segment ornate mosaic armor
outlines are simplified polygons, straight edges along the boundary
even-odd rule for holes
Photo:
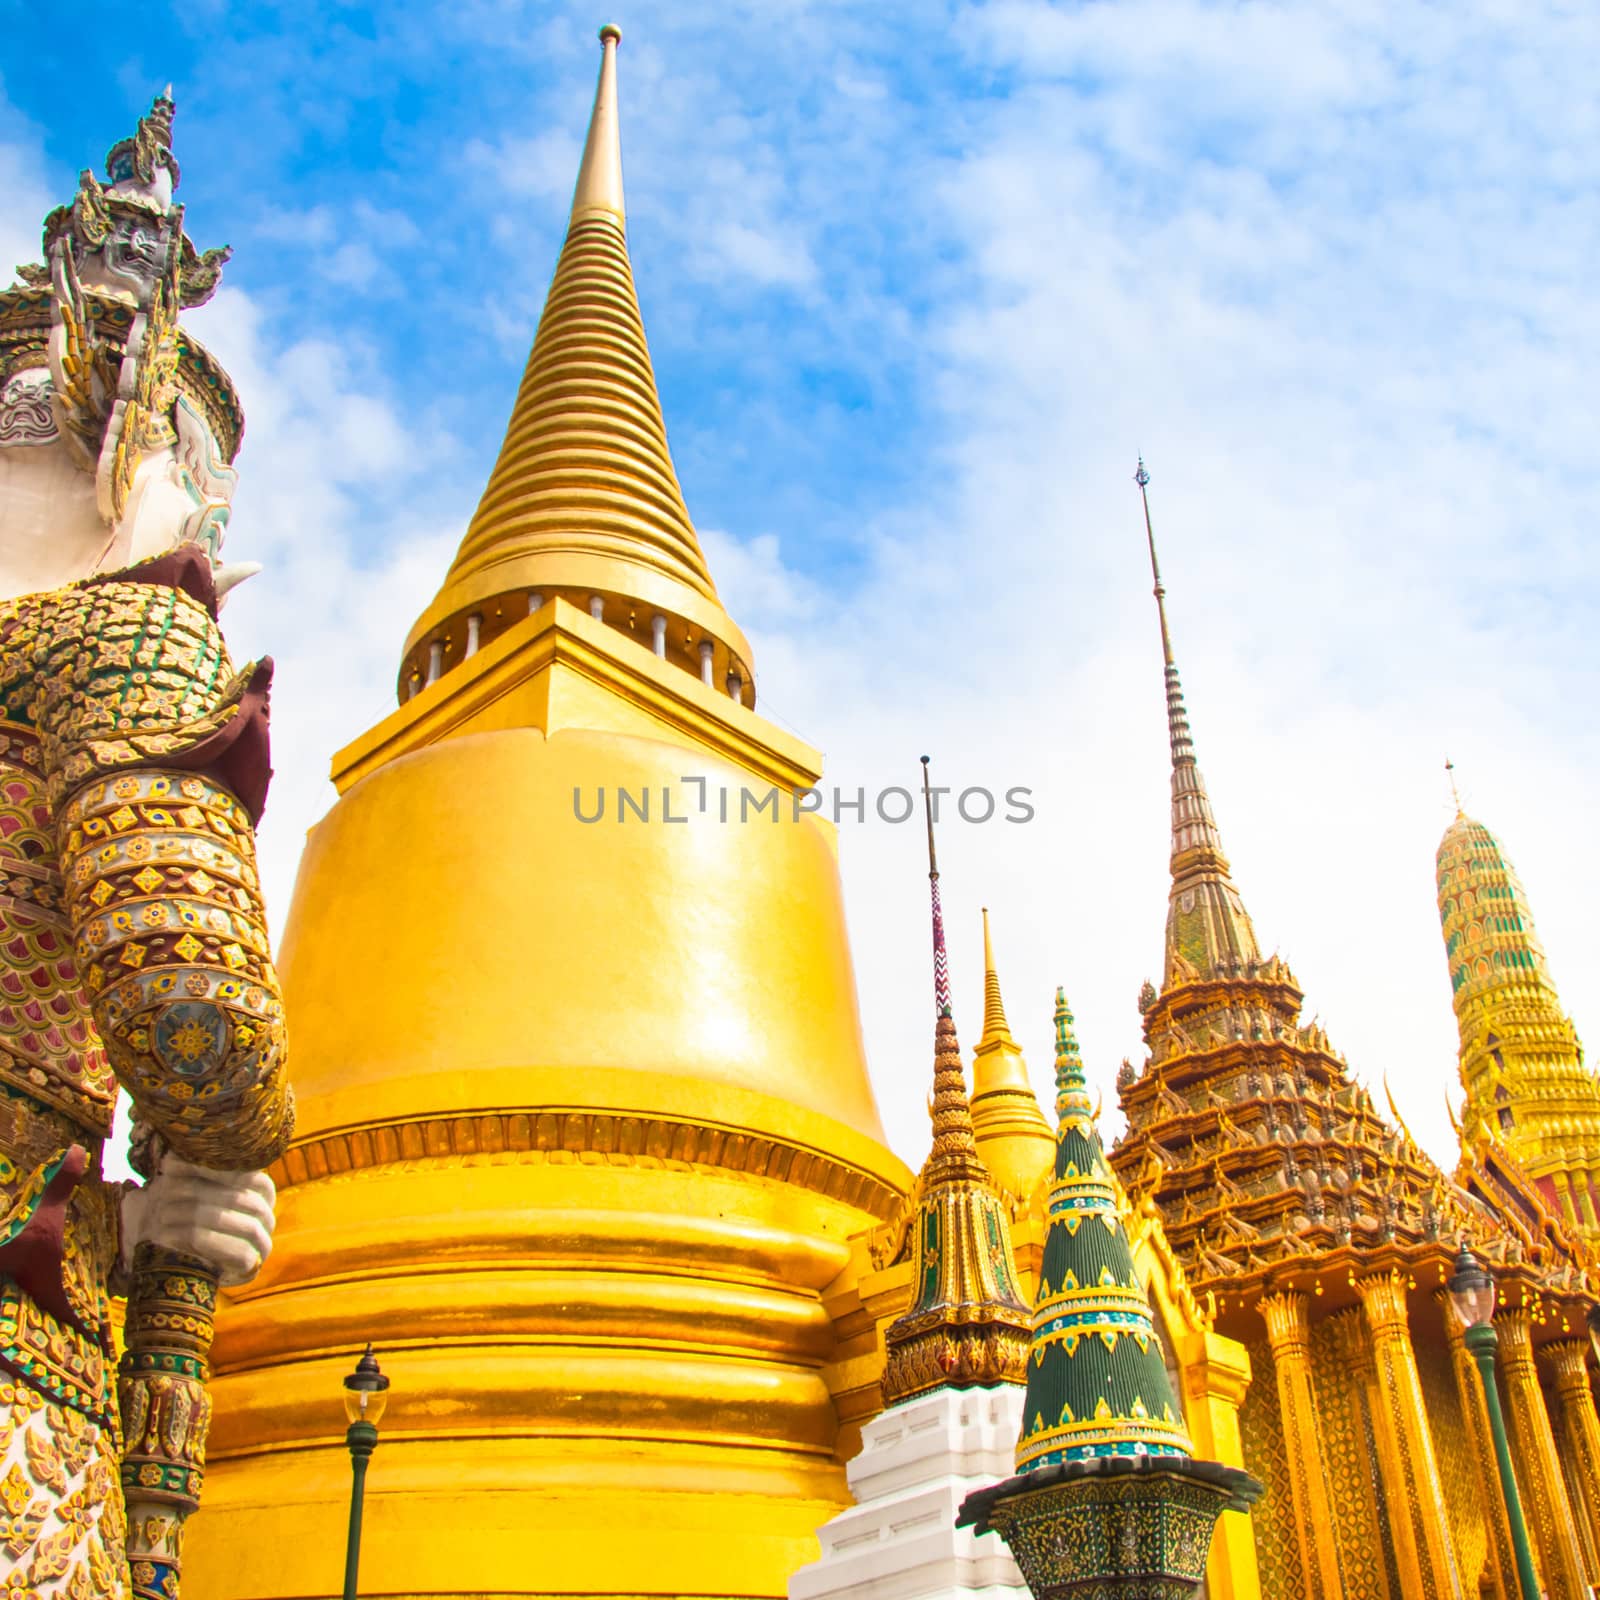
[[[263,1167],[281,1153],[293,1123],[284,1072],[282,1010],[255,870],[253,832],[269,777],[266,722],[270,662],[234,671],[217,626],[210,561],[193,546],[134,568],[0,606],[0,1570],[3,1595],[123,1596],[129,1581],[119,1464],[123,1456],[109,1300],[118,1261],[118,1188],[101,1177],[101,1152],[119,1084],[131,1094],[140,1123],[181,1158],[216,1168]],[[203,1387],[128,1370],[122,1399],[141,1484],[198,1481],[208,1407]],[[210,1316],[204,1290],[177,1317],[199,1326]],[[153,1574],[134,1572],[141,1593]]]

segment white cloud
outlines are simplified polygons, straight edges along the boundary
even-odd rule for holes
[[[964,9],[940,47],[966,52],[945,75],[909,34],[888,66],[846,10],[789,8],[775,71],[817,64],[827,93],[747,95],[729,62],[629,36],[623,132],[637,261],[657,335],[686,306],[709,328],[735,289],[752,297],[748,339],[765,353],[762,288],[800,291],[814,348],[847,351],[884,408],[911,384],[936,422],[896,441],[896,466],[915,465],[890,512],[863,515],[850,580],[825,579],[789,525],[704,537],[723,599],[754,640],[763,704],[826,751],[829,784],[914,786],[926,750],[941,782],[1034,789],[1033,823],[943,826],[941,856],[960,1027],[970,1047],[982,1012],[977,906],[991,906],[1008,1008],[1046,1093],[1051,995],[1064,982],[1108,1108],[1117,1060],[1139,1054],[1137,986],[1160,969],[1167,842],[1161,675],[1131,467],[1146,450],[1179,655],[1203,764],[1241,888],[1264,941],[1290,956],[1332,1038],[1374,1089],[1386,1070],[1412,1129],[1447,1163],[1456,1038],[1433,901],[1432,850],[1450,814],[1441,761],[1453,755],[1471,808],[1506,838],[1579,1029],[1600,1036],[1586,975],[1600,962],[1588,813],[1599,770],[1594,541],[1599,310],[1586,279],[1600,236],[1593,186],[1600,116],[1583,74],[1600,40],[1590,13],[1388,7],[1212,6],[1189,0],[1055,7],[1017,2]],[[447,452],[409,408],[405,373],[373,374],[332,336],[267,324],[256,303],[227,291],[196,323],[236,375],[252,419],[230,552],[270,562],[226,616],[237,652],[277,655],[277,769],[262,849],[280,915],[301,831],[329,802],[328,755],[390,707],[399,641],[441,577],[477,487],[446,481]],[[870,1060],[895,1146],[920,1162],[932,1031],[920,829],[845,823],[840,841]],[[488,126],[460,164],[504,250],[488,318],[521,346],[577,165],[582,110],[555,132]],[[322,225],[317,207],[306,238],[315,249],[378,248],[381,223]],[[47,196],[27,189],[3,217],[28,257]],[[563,105],[587,108],[593,56],[561,86]],[[777,456],[740,467],[783,488],[790,464]],[[727,29],[767,27],[735,7]]]
[[[975,251],[977,292],[934,318],[930,356],[950,433],[927,475],[954,492],[900,507],[895,530],[876,529],[869,577],[824,617],[754,624],[761,689],[828,751],[830,782],[907,783],[927,745],[951,782],[1033,783],[1040,813],[1031,826],[946,827],[941,850],[960,1023],[970,1044],[981,1016],[977,905],[991,905],[1011,1017],[1046,1092],[1052,986],[1064,981],[1108,1107],[1117,1060],[1140,1057],[1135,990],[1159,969],[1165,886],[1165,740],[1156,636],[1132,468],[1136,447],[1148,451],[1177,642],[1201,754],[1239,881],[1264,941],[1289,955],[1336,1044],[1375,1090],[1386,1071],[1411,1128],[1448,1164],[1454,1153],[1442,1097],[1454,1086],[1455,1034],[1432,888],[1432,850],[1451,813],[1441,765],[1448,750],[1467,779],[1467,799],[1517,858],[1579,1029],[1600,1026],[1580,977],[1600,957],[1584,816],[1600,750],[1580,706],[1598,689],[1592,544],[1595,316],[1580,262],[1593,257],[1595,215],[1515,177],[1568,171],[1563,142],[1593,151],[1593,118],[1579,93],[1525,97],[1521,53],[1448,51],[1404,13],[1388,31],[1283,7],[1222,27],[1208,7],[986,8],[984,49],[1001,40],[1021,82],[978,123],[972,145],[936,170],[950,233]],[[931,1047],[917,829],[845,826],[842,847],[869,1048],[894,1142],[914,1161],[927,1146],[920,1101]],[[730,609],[767,605],[775,574],[715,568]],[[1249,121],[1247,134],[1197,153],[1195,133],[1224,111]],[[1416,102],[1409,73],[1451,66]]]

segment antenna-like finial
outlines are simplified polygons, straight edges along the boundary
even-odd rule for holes
[[[1169,667],[1173,666],[1174,660],[1164,603],[1165,591],[1162,581],[1153,535],[1153,528],[1147,493],[1150,477],[1140,453],[1134,479],[1140,489],[1147,534],[1147,541],[1154,585],[1153,592],[1157,601],[1165,664]]]
[[[574,222],[591,215],[609,215],[620,223],[625,215],[617,100],[616,54],[622,31],[612,23],[599,29],[602,58],[591,120],[573,199],[572,218]]]
[[[950,1015],[951,1003],[947,956],[938,883],[939,877],[935,849],[933,816],[929,775],[929,757],[925,755],[920,758],[923,766],[923,786],[927,829],[932,922],[936,1016]]]
[[[1445,768],[1450,785],[1452,797],[1455,807],[1456,815],[1459,819],[1464,815],[1458,786],[1454,775],[1455,771],[1453,761],[1447,757],[1445,764]]]

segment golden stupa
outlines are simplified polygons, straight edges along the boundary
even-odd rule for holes
[[[337,754],[338,801],[309,837],[279,956],[299,1107],[296,1141],[274,1170],[280,1201],[276,1247],[262,1274],[227,1298],[213,1351],[216,1414],[201,1512],[191,1519],[182,1574],[185,1600],[314,1600],[338,1589],[351,1460],[345,1447],[340,1385],[370,1339],[394,1382],[369,1480],[360,1592],[391,1600],[509,1600],[530,1595],[772,1597],[819,1554],[817,1532],[851,1501],[844,1468],[866,1429],[893,1434],[898,1403],[969,1385],[957,1329],[925,1296],[956,1233],[929,1225],[959,1200],[1030,1300],[1041,1276],[1056,1145],[1008,1025],[986,920],[985,1018],[972,1066],[968,1148],[953,1179],[937,1160],[916,1179],[884,1145],[860,1035],[833,829],[800,800],[821,774],[816,754],[758,716],[750,645],[724,610],[677,483],[628,260],[615,92],[617,29],[602,29],[603,64],[567,235],[498,460],[439,593],[401,648],[398,709]],[[1147,513],[1172,755],[1171,885],[1161,985],[1140,998],[1149,1056],[1118,1078],[1127,1127],[1109,1156],[1122,1224],[1186,1433],[1198,1455],[1245,1467],[1267,1485],[1250,1516],[1218,1525],[1206,1569],[1209,1600],[1517,1600],[1510,1522],[1492,1463],[1489,1410],[1445,1285],[1463,1242],[1491,1264],[1500,1289],[1498,1366],[1533,1559],[1552,1600],[1585,1600],[1600,1586],[1600,1428],[1583,1329],[1600,1278],[1590,1090],[1573,1035],[1535,958],[1531,920],[1489,838],[1448,834],[1439,857],[1451,958],[1489,962],[1460,994],[1463,1062],[1470,1097],[1461,1164],[1452,1176],[1388,1123],[1317,1024],[1287,963],[1263,954],[1223,850],[1194,750]],[[967,1126],[953,1029],[942,1027],[942,1111]],[[870,1431],[861,1525],[902,1513],[903,1481],[873,1502]],[[852,1556],[803,1580],[812,1596],[848,1593]],[[913,1564],[874,1594],[925,1594]],[[1514,927],[1490,929],[1472,910],[1487,893]]]
[[[499,460],[442,589],[405,641],[399,709],[334,757],[338,803],[309,836],[281,946],[299,1126],[279,1169],[279,1224],[271,1263],[222,1313],[214,1353],[216,1414],[203,1512],[190,1524],[185,1600],[320,1596],[336,1590],[350,1480],[339,1383],[364,1343],[377,1339],[394,1386],[367,1500],[362,1591],[392,1597],[552,1594],[775,1595],[815,1549],[814,1530],[847,1501],[833,1391],[844,1381],[825,1296],[853,1272],[847,1240],[892,1215],[912,1177],[885,1145],[865,1066],[832,827],[790,799],[819,778],[819,755],[755,715],[750,649],[717,600],[670,458],[626,248],[616,94],[616,29],[606,28],[597,98],[567,235]]]

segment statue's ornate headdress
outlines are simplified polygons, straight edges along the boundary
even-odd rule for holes
[[[0,442],[47,443],[59,434],[95,479],[98,508],[109,526],[123,517],[139,462],[151,451],[178,442],[197,474],[228,483],[243,432],[243,416],[233,384],[215,359],[177,323],[180,311],[206,302],[216,290],[229,249],[198,251],[183,229],[183,207],[172,202],[180,171],[170,145],[175,107],[169,90],[157,98],[132,137],[114,144],[106,157],[106,184],[84,169],[74,200],[51,211],[43,225],[44,261],[18,267],[19,285],[0,292]],[[27,423],[6,439],[5,416],[13,409]]]

